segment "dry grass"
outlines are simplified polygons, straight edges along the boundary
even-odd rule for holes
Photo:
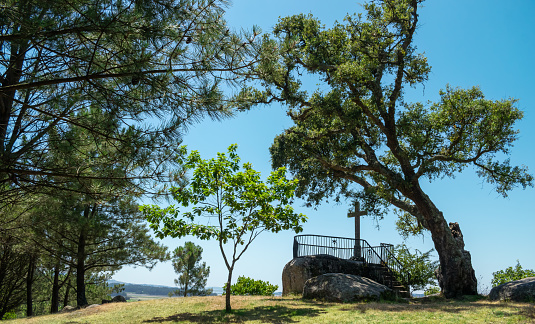
[[[415,300],[408,303],[357,303],[339,304],[314,301],[305,301],[295,297],[270,297],[232,296],[233,313],[226,315],[223,310],[225,303],[224,296],[209,297],[170,298],[127,303],[105,304],[94,308],[84,309],[69,313],[6,321],[10,324],[27,323],[176,323],[343,323],[496,323],[535,323],[535,305],[531,303],[505,303],[484,301],[453,301],[437,300],[433,301]]]

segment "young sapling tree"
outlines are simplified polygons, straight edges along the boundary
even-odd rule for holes
[[[196,150],[186,157],[186,148],[182,147],[181,154],[177,157],[179,164],[184,166],[183,172],[194,170],[188,185],[170,188],[174,200],[182,207],[191,207],[191,211],[181,212],[178,206],[172,205],[166,208],[153,205],[144,205],[142,210],[157,236],[161,238],[170,236],[176,238],[192,235],[202,240],[217,239],[228,273],[228,279],[226,285],[226,311],[231,312],[230,298],[232,274],[236,263],[259,234],[265,231],[276,233],[282,230],[292,230],[298,233],[302,231],[302,223],[306,221],[306,215],[295,213],[291,205],[298,180],[286,180],[284,167],[271,172],[265,183],[260,178],[260,173],[252,169],[251,163],[244,163],[240,171],[240,159],[236,153],[237,145],[233,144],[228,149],[228,156],[219,152],[217,157],[205,161]],[[215,217],[216,225],[209,224]],[[229,253],[225,250],[230,246]]]

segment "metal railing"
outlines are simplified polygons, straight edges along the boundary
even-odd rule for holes
[[[398,281],[404,285],[409,286],[410,284],[410,275],[406,269],[403,266],[399,260],[395,257],[393,249],[393,245],[388,244],[387,247],[381,251],[386,254],[384,259],[388,268],[392,269],[395,274]],[[383,243],[380,245],[385,246],[385,244]]]
[[[317,235],[298,235],[294,237],[293,250],[293,257],[296,258],[301,256],[325,254],[337,257],[343,259],[349,259],[354,256],[355,248],[355,239]]]
[[[364,258],[368,263],[384,265],[390,269],[397,280],[404,285],[410,285],[410,274],[406,271],[401,263],[395,256],[393,252],[393,245],[389,244],[381,243],[381,246],[370,247],[372,246],[363,247],[363,254],[368,254],[372,256],[365,256]]]
[[[401,283],[406,286],[410,285],[410,275],[403,267],[394,255],[393,250],[393,245],[381,243],[380,246],[373,247],[365,240],[361,239],[357,241],[351,238],[336,237],[317,235],[298,235],[294,237],[293,250],[293,258],[304,256],[317,255],[324,254],[334,256],[343,259],[347,259],[362,260],[367,263],[386,266],[391,273],[387,274],[395,278]]]

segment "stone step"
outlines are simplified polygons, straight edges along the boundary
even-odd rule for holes
[[[398,291],[397,293],[398,297],[406,298],[410,298],[411,297],[409,292],[407,291]]]

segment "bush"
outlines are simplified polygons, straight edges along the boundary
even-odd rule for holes
[[[8,312],[2,317],[4,318],[0,318],[0,320],[16,319],[17,317],[16,313],[13,311],[9,312]]]
[[[535,277],[535,271],[531,269],[522,269],[518,259],[514,270],[513,267],[509,267],[504,270],[500,270],[493,273],[493,278],[491,282],[492,288],[508,282],[518,280],[529,277]]]
[[[440,287],[436,286],[429,286],[424,292],[424,296],[427,296],[435,294],[442,292],[441,291]]]
[[[434,250],[432,249],[426,252],[422,252],[416,249],[413,254],[405,244],[400,244],[395,247],[394,254],[403,267],[405,272],[410,275],[411,291],[418,290],[423,290],[427,285],[436,286],[437,282],[435,275],[435,270],[440,262],[431,260],[431,254]],[[402,278],[397,279],[402,282]]]
[[[278,289],[278,285],[271,285],[268,281],[265,282],[261,280],[255,280],[248,277],[240,276],[235,284],[231,286],[231,295],[255,295],[272,296],[277,289]],[[225,291],[226,285],[226,284],[222,287]],[[225,294],[224,290],[223,294]]]

